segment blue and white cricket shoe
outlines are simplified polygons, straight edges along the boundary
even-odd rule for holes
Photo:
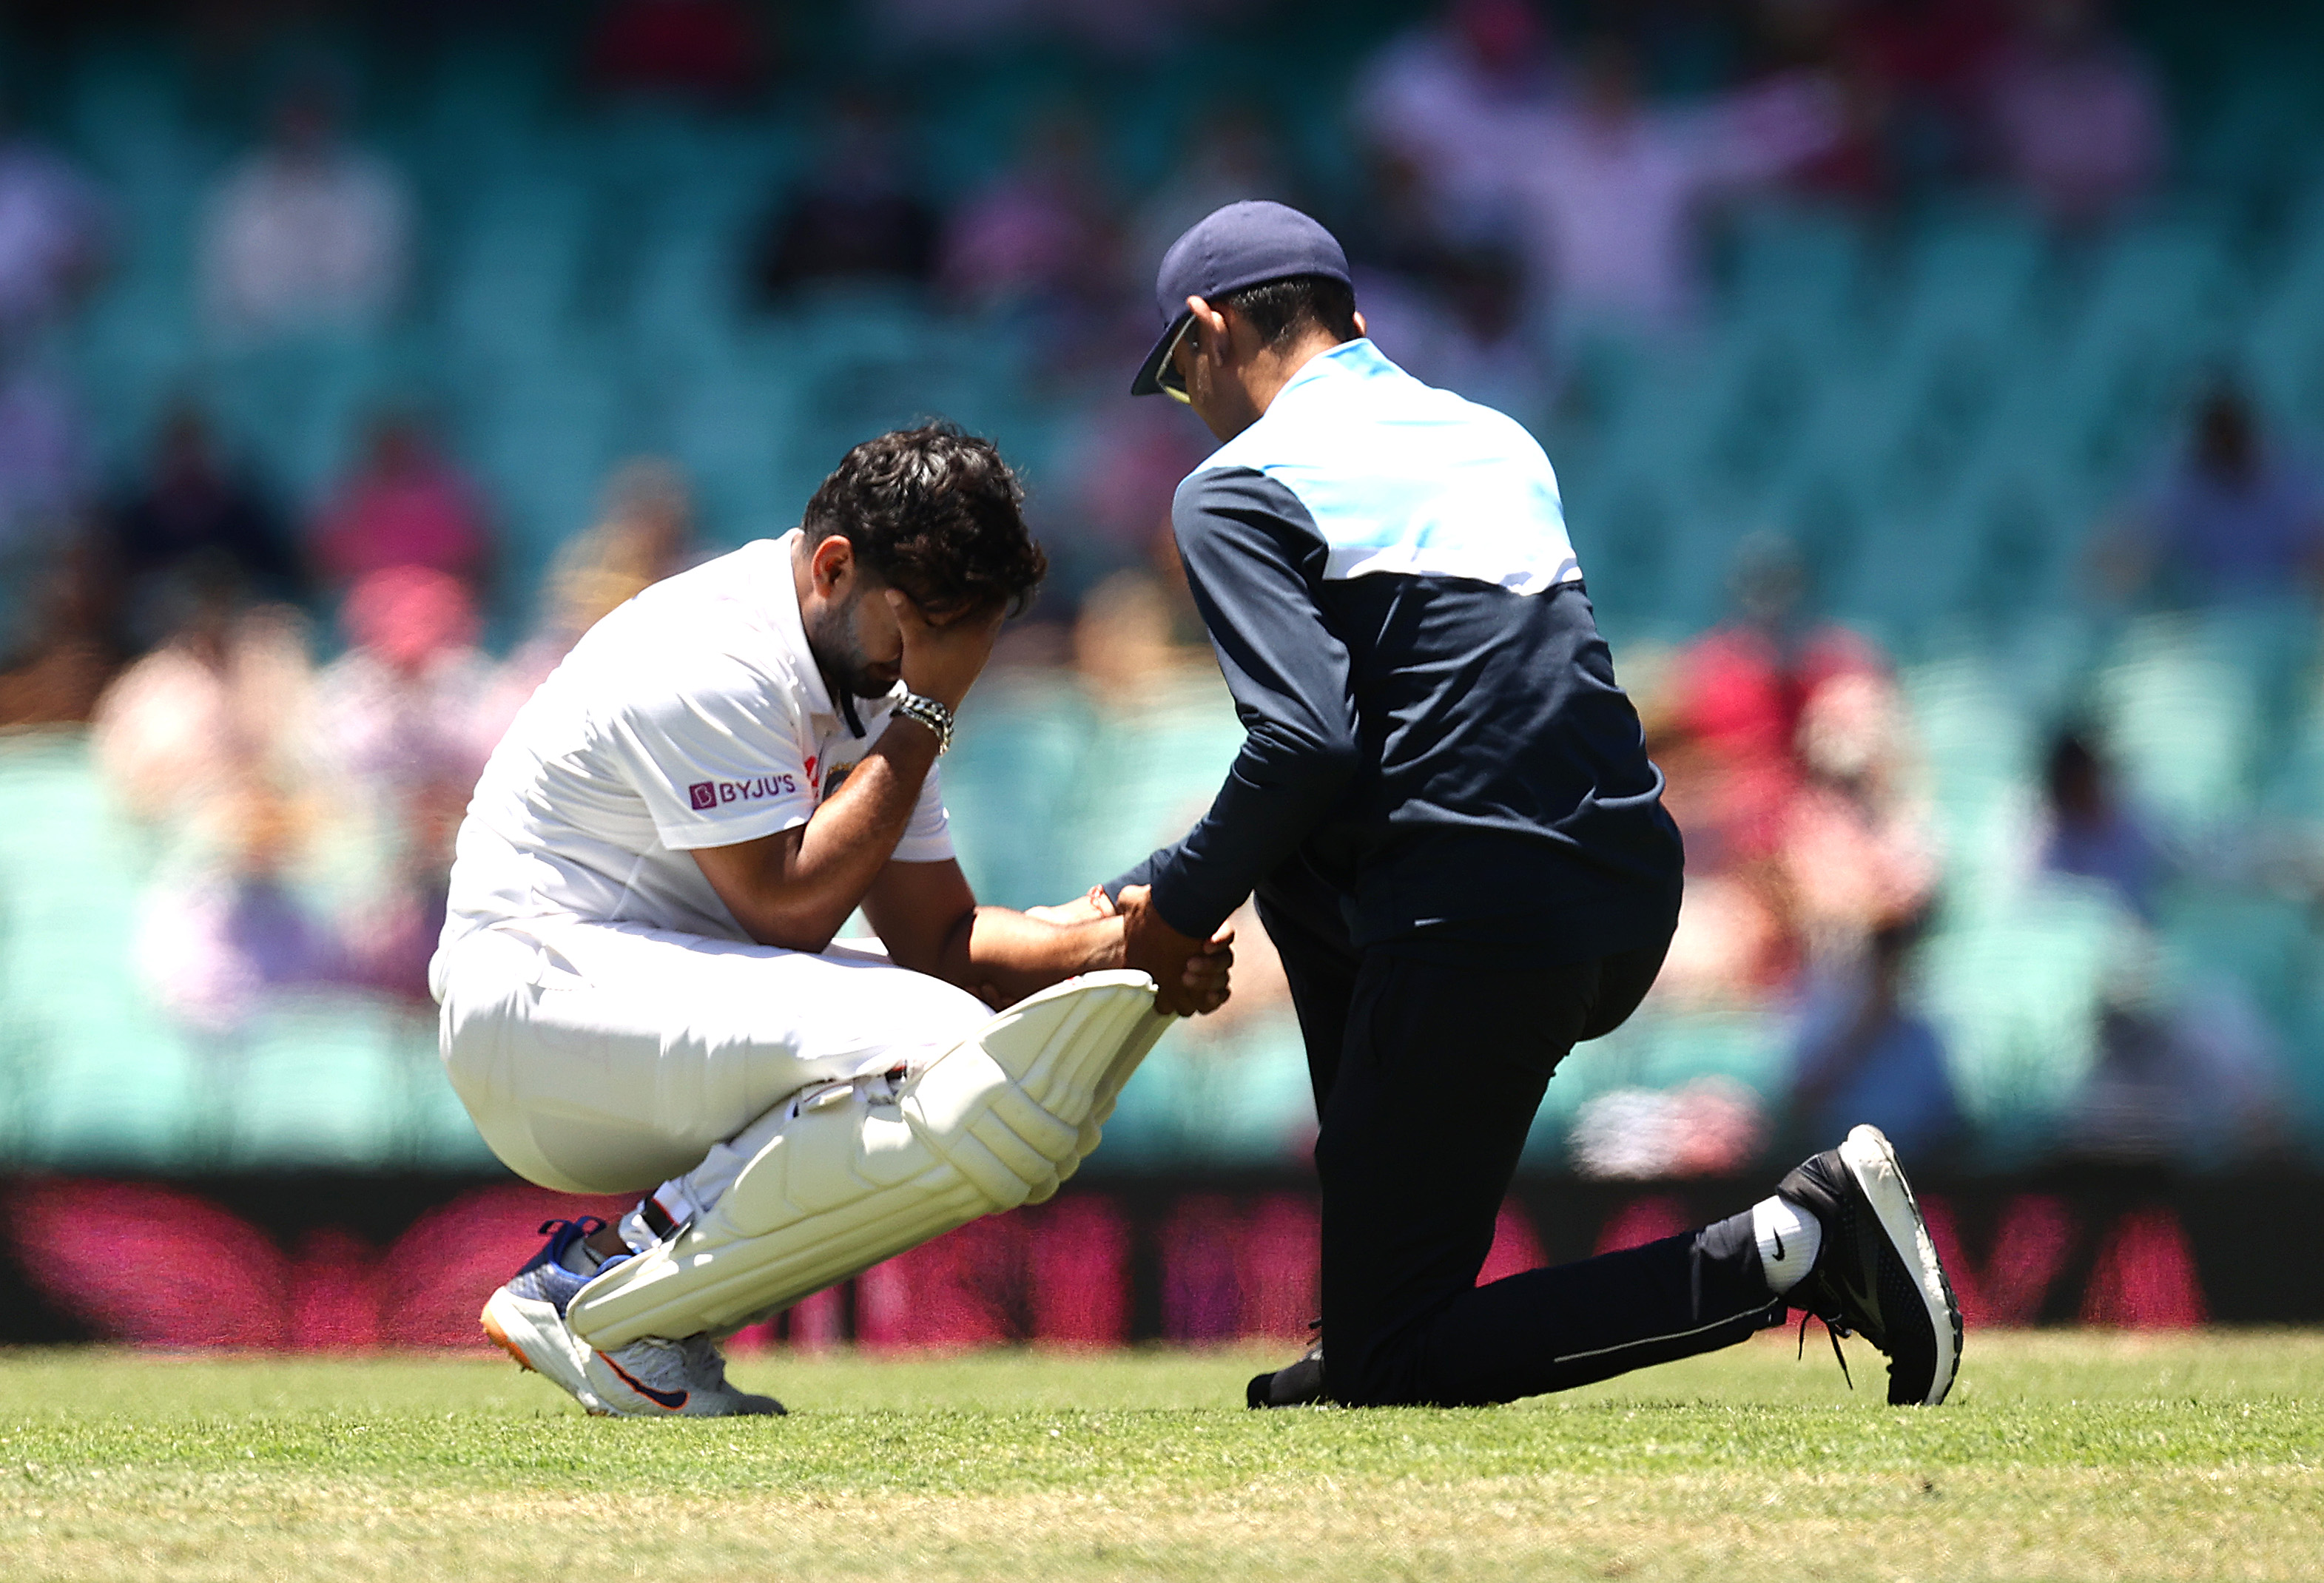
[[[565,1316],[572,1298],[594,1277],[567,1268],[566,1258],[575,1243],[600,1229],[604,1222],[586,1217],[577,1221],[548,1220],[539,1229],[550,1239],[544,1247],[487,1301],[481,1317],[485,1334],[528,1370],[540,1374],[573,1395],[591,1414],[639,1417],[781,1415],[787,1411],[774,1398],[739,1391],[725,1381],[724,1359],[707,1334],[676,1341],[647,1337],[604,1353],[591,1348],[573,1332]]]
[[[647,1337],[606,1352],[588,1348],[585,1367],[588,1389],[613,1415],[639,1417],[785,1415],[787,1410],[772,1397],[739,1391],[725,1380],[724,1358],[707,1333],[676,1340]]]
[[[549,1239],[544,1247],[489,1298],[480,1316],[485,1335],[525,1369],[540,1374],[573,1395],[591,1414],[608,1415],[612,1411],[591,1387],[585,1368],[589,1348],[572,1333],[565,1316],[569,1302],[592,1277],[569,1269],[563,1260],[574,1244],[602,1228],[604,1221],[587,1216],[578,1220],[550,1219],[539,1229]]]

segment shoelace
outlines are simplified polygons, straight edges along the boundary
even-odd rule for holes
[[[1805,1330],[1811,1317],[1824,1322],[1835,1355],[1849,1389],[1853,1389],[1852,1376],[1840,1343],[1841,1335],[1854,1335],[1853,1330],[1844,1323],[1808,1311],[1803,1311],[1799,1331],[1799,1346],[1794,1358],[1803,1360]]]

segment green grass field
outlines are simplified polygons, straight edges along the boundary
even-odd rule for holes
[[[789,1419],[688,1422],[597,1422],[503,1361],[173,1358],[93,1351],[0,1353],[0,1578],[2312,1578],[2324,1575],[2324,1334],[2270,1332],[2164,1339],[2065,1334],[1973,1335],[1953,1403],[1931,1412],[1882,1406],[1879,1359],[1858,1344],[1852,1395],[1815,1335],[1805,1363],[1775,1339],[1510,1410],[1245,1413],[1237,1404],[1250,1354],[1158,1352],[1086,1358],[1011,1352],[945,1359],[761,1357],[737,1365],[737,1379],[787,1398]]]

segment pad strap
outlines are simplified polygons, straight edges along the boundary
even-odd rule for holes
[[[648,1195],[639,1204],[637,1211],[638,1218],[653,1235],[657,1242],[668,1240],[678,1230],[678,1222],[674,1220],[653,1196]]]

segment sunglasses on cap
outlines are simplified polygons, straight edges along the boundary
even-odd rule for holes
[[[1190,404],[1191,399],[1182,377],[1176,365],[1176,354],[1181,345],[1187,343],[1194,323],[1193,315],[1189,313],[1171,340],[1154,377],[1155,385],[1164,393],[1178,402]]]

